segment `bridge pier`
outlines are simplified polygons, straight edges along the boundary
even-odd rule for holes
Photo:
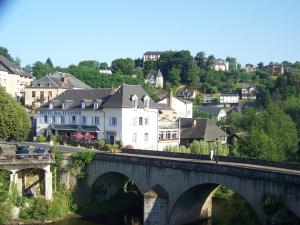
[[[168,195],[161,187],[157,186],[155,187],[144,194],[144,225],[167,225],[168,211]]]
[[[49,168],[46,169],[44,173],[45,190],[45,197],[47,200],[51,200],[52,198],[52,172],[50,170],[50,165]]]

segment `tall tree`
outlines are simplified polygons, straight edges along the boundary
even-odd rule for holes
[[[19,66],[21,66],[21,58],[19,57],[15,57],[15,58],[14,62]]]
[[[11,56],[7,48],[5,47],[1,47],[0,45],[0,55],[1,55],[12,61],[14,61],[13,57]]]
[[[95,60],[85,60],[80,62],[79,61],[78,66],[84,67],[88,67],[92,68],[99,69],[99,62]]]
[[[227,56],[226,61],[229,62],[229,70],[234,71],[232,70],[237,70],[237,62],[236,58],[232,57],[228,57]]]
[[[202,52],[197,53],[195,57],[196,62],[200,69],[205,69],[206,63],[206,61],[205,52],[202,51]]]
[[[172,68],[168,74],[168,80],[173,86],[177,87],[180,83],[180,69],[178,68],[174,68],[176,67]]]
[[[35,79],[39,79],[48,74],[52,73],[54,71],[53,68],[50,67],[46,64],[39,61],[38,61],[34,63],[32,67],[32,74],[37,78]]]
[[[207,59],[205,66],[205,69],[208,70],[212,69],[213,64],[214,66],[215,57],[212,55],[210,55]]]
[[[152,71],[157,71],[157,62],[153,60],[147,60],[146,62],[145,60],[143,71],[145,76],[147,75]]]
[[[45,63],[51,68],[53,68],[53,64],[50,58],[48,57]]]
[[[105,70],[109,69],[109,67],[107,63],[105,62],[101,62],[99,65],[99,69]]]
[[[133,71],[133,70],[135,67],[134,61],[133,60],[129,58],[124,58],[126,59],[119,58],[121,59],[116,59],[112,61],[112,63],[111,68],[113,73],[120,73],[124,75],[132,75]]]
[[[190,86],[194,88],[199,88],[200,74],[200,69],[195,62],[193,62],[191,67],[188,69],[187,74],[187,79]]]
[[[29,131],[30,124],[30,120],[26,112],[24,107],[19,104],[21,103],[18,102],[0,86],[0,138],[8,140],[12,139],[20,141],[26,139]]]

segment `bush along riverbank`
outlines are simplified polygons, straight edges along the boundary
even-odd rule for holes
[[[60,185],[60,181],[59,179],[62,166],[62,154],[58,148],[55,146],[51,149],[55,157],[55,163],[51,164],[51,169],[53,176],[53,200],[47,200],[42,196],[28,197],[19,195],[17,189],[16,184],[12,184],[9,188],[9,173],[6,171],[0,171],[0,224],[10,224],[22,222],[26,223],[52,221],[63,218],[78,211],[78,206],[74,199],[74,192],[71,190],[67,190],[64,186]],[[83,171],[86,166],[92,161],[94,154],[92,151],[87,150],[87,151],[78,152],[71,155],[69,165],[67,169],[73,173],[77,179],[84,179],[85,175]]]

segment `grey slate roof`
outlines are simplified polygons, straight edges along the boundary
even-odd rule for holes
[[[142,99],[144,96],[148,95],[143,89],[140,85],[130,85],[124,84],[116,90],[107,88],[93,89],[71,89],[67,90],[61,94],[50,101],[41,106],[40,109],[44,109],[49,108],[49,103],[52,102],[54,108],[61,108],[64,101],[67,105],[67,109],[77,109],[81,108],[81,103],[83,99],[86,104],[86,109],[93,108],[94,101],[99,101],[99,108],[132,108],[133,105],[130,99],[135,94],[138,98],[138,108],[144,108],[144,105]],[[149,103],[149,108],[158,108],[158,105],[149,97],[150,102]]]
[[[101,100],[103,102],[112,94],[113,90],[108,88],[102,88],[100,89],[71,89],[67,90],[50,101],[42,105],[40,108],[49,108],[49,103],[52,102],[54,106],[54,108],[59,108],[61,109],[63,101],[64,102],[66,102],[67,106],[68,109],[73,108],[81,108],[81,102],[83,99],[86,103],[86,108],[93,108],[93,104],[94,100],[100,101]]]
[[[207,141],[214,141],[218,138],[222,137],[226,137],[229,136],[212,121],[208,119],[201,119],[185,118],[181,118],[180,121],[181,134],[180,134],[182,139],[201,139]]]
[[[15,74],[17,75],[29,77],[33,77],[33,76],[22,69],[16,64],[13,62],[9,60],[5,57],[1,55],[0,56],[0,71],[8,72],[8,74]]]
[[[142,99],[144,96],[148,95],[142,87],[141,85],[132,85],[124,84],[119,88],[118,88],[116,92],[101,106],[104,108],[132,108],[133,106],[131,100],[130,101],[131,96],[136,95],[138,98],[138,108],[144,108],[144,105]],[[158,106],[150,97],[149,107],[152,108],[158,108]]]
[[[198,108],[198,112],[205,112],[209,114],[209,115],[218,116],[220,112],[222,109],[223,108],[217,107],[212,107],[206,106],[204,107],[200,107]]]
[[[158,51],[148,51],[143,54],[145,55],[161,55],[162,52]]]
[[[91,87],[86,84],[73,76],[71,74],[59,72],[55,72],[54,74],[47,75],[40,79],[32,82],[30,86],[30,88],[35,87],[39,87],[37,88],[44,87],[51,88],[49,87],[55,88],[74,89],[74,88],[87,89],[91,89]]]

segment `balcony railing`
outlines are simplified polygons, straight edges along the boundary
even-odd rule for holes
[[[48,154],[23,154],[5,155],[1,154],[0,157],[0,164],[29,164],[48,163],[54,163],[55,159],[53,154]]]

